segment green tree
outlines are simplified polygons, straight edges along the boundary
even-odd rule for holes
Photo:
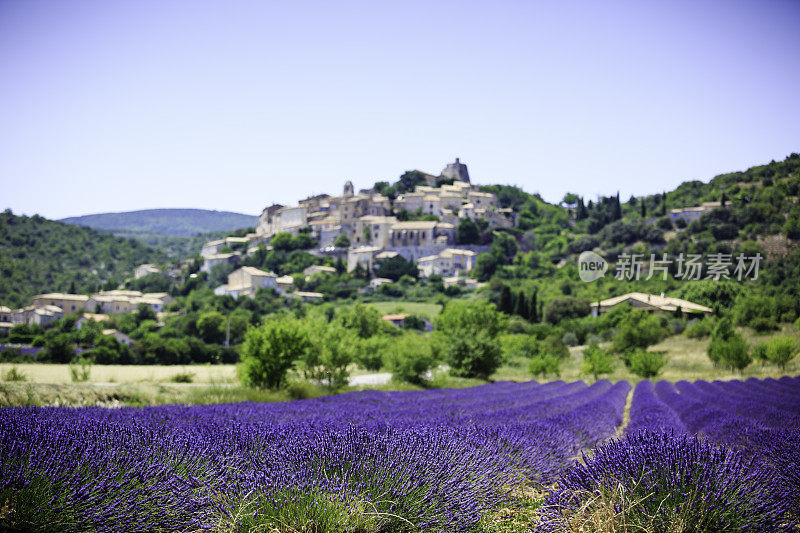
[[[468,218],[462,218],[459,223],[456,230],[456,240],[457,244],[480,244],[481,233],[477,224],[472,220]]]
[[[197,322],[197,329],[200,336],[205,342],[215,344],[220,344],[224,341],[226,333],[226,317],[217,311],[212,311],[201,314]]]
[[[242,350],[242,360],[240,368],[240,375],[245,384],[262,388],[267,387],[277,389],[285,382],[286,375],[298,360],[302,359],[311,346],[309,334],[303,322],[294,318],[278,316],[267,318],[261,327],[250,329],[245,336],[245,340]]]
[[[70,335],[64,333],[58,334],[55,330],[50,330],[45,335],[45,343],[44,345],[46,357],[51,361],[55,363],[69,363],[75,355],[75,347]]]
[[[499,367],[502,357],[502,351],[498,336],[505,326],[505,320],[502,314],[498,312],[492,303],[477,301],[450,301],[436,321],[437,338],[441,351],[451,368],[451,373],[458,376],[487,378]]]
[[[351,308],[343,313],[341,318],[343,326],[354,331],[357,336],[363,339],[367,339],[378,333],[381,328],[381,316],[379,311],[374,307],[365,305],[361,303],[355,303]]]
[[[345,233],[340,233],[335,239],[333,244],[335,248],[349,248],[351,244],[350,240]]]
[[[597,343],[591,343],[583,352],[584,356],[581,368],[582,373],[587,374],[591,374],[596,381],[602,375],[612,374],[614,367],[614,357],[609,353],[599,347]]]
[[[157,318],[156,313],[151,306],[145,303],[139,303],[137,307],[136,316],[136,320],[138,324],[146,320],[156,320]]]
[[[375,268],[375,276],[382,277],[397,281],[404,276],[409,276],[415,279],[419,277],[419,269],[417,265],[413,260],[409,261],[399,255],[380,261]]]
[[[539,316],[537,302],[538,295],[538,291],[534,290],[534,291],[531,297],[529,312],[529,320],[534,323],[539,323]]]
[[[524,292],[519,292],[517,295],[515,310],[515,314],[525,319],[529,318],[528,312],[529,308],[526,297]]]
[[[495,257],[500,264],[508,264],[518,251],[518,246],[515,239],[509,234],[505,232],[495,232],[493,241],[490,247],[489,253]]]
[[[357,339],[351,331],[334,322],[328,322],[323,319],[316,319],[308,324],[310,335],[310,347],[304,353],[301,358],[304,376],[308,378],[324,384],[331,388],[337,388],[347,385],[349,376],[348,366],[353,362],[357,353]]]
[[[291,251],[294,247],[293,237],[291,233],[285,232],[281,232],[276,234],[271,238],[270,243],[273,249],[279,251]]]
[[[508,314],[512,314],[512,296],[511,291],[508,285],[503,284],[501,289],[498,307],[501,312]]]
[[[634,310],[626,314],[619,324],[617,332],[613,339],[613,347],[616,352],[627,352],[633,349],[638,348],[646,349],[649,346],[658,343],[663,337],[665,331],[658,316],[644,311]]]

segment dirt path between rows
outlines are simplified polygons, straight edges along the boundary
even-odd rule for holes
[[[632,403],[633,397],[634,388],[632,387],[627,396],[625,406],[623,412],[623,416],[621,425],[617,429],[617,431],[614,438],[619,438],[623,436],[626,429],[630,421],[630,411]]]

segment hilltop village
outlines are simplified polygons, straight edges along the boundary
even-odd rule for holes
[[[346,256],[346,268],[349,273],[358,268],[372,272],[376,263],[400,256],[406,260],[415,262],[422,277],[438,275],[448,278],[466,275],[474,268],[476,255],[489,247],[476,244],[456,243],[456,228],[461,220],[479,221],[487,228],[514,226],[515,212],[509,208],[500,208],[496,194],[481,191],[471,183],[467,166],[457,158],[455,162],[448,164],[438,176],[418,171],[411,172],[421,183],[392,199],[374,188],[360,190],[357,194],[351,181],[346,182],[340,196],[322,194],[308,197],[291,206],[274,204],[263,209],[255,232],[242,237],[230,237],[206,243],[200,252],[204,262],[201,270],[209,273],[214,266],[225,263],[238,264],[242,257],[253,253],[262,245],[270,247],[272,239],[279,234],[304,235],[319,243],[313,254],[339,257]],[[218,287],[214,293],[221,295],[252,295],[260,287],[273,287],[280,293],[292,290],[292,276],[282,277],[256,269],[244,267],[230,274],[228,284]],[[321,293],[294,293],[305,300],[322,299]],[[329,267],[310,267],[309,275]],[[374,284],[382,283],[380,277]],[[466,283],[476,283],[467,278]]]

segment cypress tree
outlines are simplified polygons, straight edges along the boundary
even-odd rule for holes
[[[519,292],[516,299],[516,303],[515,314],[516,314],[525,319],[529,318],[528,308],[524,292]]]
[[[511,314],[513,310],[513,305],[511,292],[509,287],[504,284],[501,290],[499,305],[498,306],[500,311],[509,314]]]
[[[646,203],[644,199],[645,198],[643,198],[640,204],[640,207],[641,217],[644,218],[646,217],[646,211],[647,211],[646,207]]]
[[[537,296],[538,291],[534,290],[531,298],[529,315],[529,319],[531,322],[538,323]]]
[[[613,220],[620,220],[622,217],[621,205],[619,195],[619,191],[616,196],[613,201],[614,201],[613,208]]]

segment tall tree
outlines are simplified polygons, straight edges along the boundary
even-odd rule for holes
[[[529,315],[529,320],[532,322],[537,323],[539,322],[539,318],[537,304],[537,295],[538,291],[535,289],[531,297]]]
[[[504,284],[501,290],[499,304],[498,306],[500,311],[509,314],[512,312],[512,305],[513,305],[511,292],[509,286]]]
[[[525,293],[521,291],[517,294],[515,310],[515,314],[516,314],[523,318],[528,319],[529,315],[527,301]]]

